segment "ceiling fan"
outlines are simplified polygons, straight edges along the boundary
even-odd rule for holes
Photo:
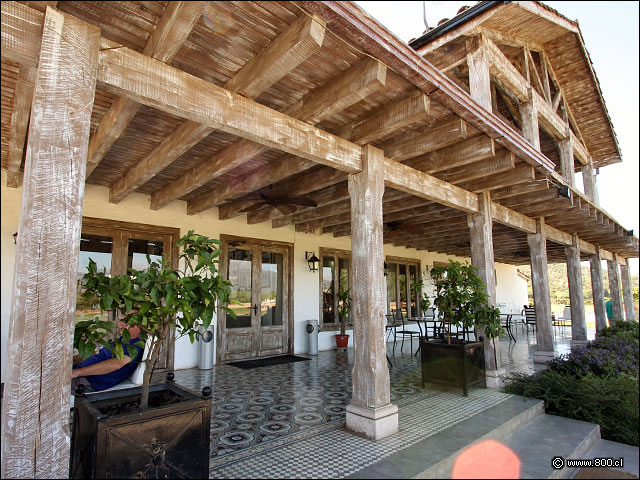
[[[254,204],[241,210],[241,212],[249,212],[257,210],[261,208],[265,205],[269,205],[274,207],[284,215],[288,215],[293,213],[297,210],[297,206],[316,207],[317,203],[313,200],[306,197],[300,196],[280,195],[270,193],[270,188],[247,194],[243,199],[258,201]]]

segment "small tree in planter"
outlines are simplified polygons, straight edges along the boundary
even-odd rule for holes
[[[210,439],[210,401],[173,384],[150,386],[152,374],[162,348],[175,340],[174,328],[179,336],[188,335],[192,343],[200,335],[199,328],[208,329],[216,307],[225,309],[231,316],[235,315],[226,307],[232,285],[218,274],[219,241],[189,231],[176,244],[183,249],[177,261],[184,264],[183,271],[167,262],[150,262],[147,271],[130,269],[128,274],[108,277],[90,260],[87,274],[82,279],[85,295],[97,297],[102,311],[117,310],[122,313],[126,324],[139,327],[141,332],[139,346],[148,348],[144,378],[142,387],[111,392],[98,392],[87,398],[78,398],[75,403],[71,477],[103,477],[126,478],[133,476],[185,477],[207,477]],[[120,338],[110,339],[115,322],[96,319],[77,323],[74,345],[85,358],[99,345],[108,346],[119,359],[123,358],[125,345],[130,343],[129,333],[125,328]],[[148,408],[150,390],[159,396],[152,408]],[[134,406],[140,398],[140,410],[127,410],[128,403]],[[210,387],[203,389],[205,397],[210,394]],[[166,405],[162,396],[170,398]]]
[[[337,297],[338,301],[338,313],[340,321],[340,334],[336,336],[336,340],[337,348],[347,348],[349,335],[346,335],[345,324],[346,319],[349,315],[352,307],[352,299],[350,293],[350,289],[346,289],[339,292]]]
[[[500,324],[500,311],[489,304],[484,284],[472,265],[451,261],[449,265],[432,267],[430,274],[437,288],[434,302],[445,329],[444,342],[431,342],[421,340],[422,364],[422,383],[430,382],[461,386],[466,397],[468,386],[479,383],[486,385],[485,377],[484,348],[481,337],[474,342],[451,341],[451,326],[456,326],[457,330],[475,328],[483,331],[485,337],[492,340],[505,333]]]

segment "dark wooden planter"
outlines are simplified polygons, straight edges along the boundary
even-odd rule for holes
[[[427,383],[432,383],[463,388],[463,396],[468,396],[468,387],[476,385],[480,385],[486,388],[484,349],[482,342],[464,342],[447,344],[445,340],[434,340],[428,341],[421,337],[420,344],[422,371],[422,388]]]
[[[163,406],[149,407],[146,411],[111,416],[101,413],[99,409],[139,399],[142,387],[137,387],[76,397],[73,418],[72,452],[70,478],[209,478],[210,417],[211,400],[171,383],[151,386],[151,392],[170,391],[187,400]]]

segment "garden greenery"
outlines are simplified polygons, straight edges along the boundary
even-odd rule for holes
[[[640,426],[639,415],[638,363],[639,357],[638,322],[616,321],[612,327],[603,329],[596,340],[588,343],[585,347],[559,357],[549,364],[548,369],[530,376],[525,374],[512,374],[505,388],[507,392],[544,400],[547,413],[558,415],[600,424],[603,439],[639,446],[638,430]]]

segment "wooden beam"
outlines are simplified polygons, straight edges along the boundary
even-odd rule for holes
[[[355,143],[362,145],[378,139],[418,121],[427,120],[429,113],[429,98],[423,92],[416,90],[404,97],[386,104],[371,113],[361,122],[347,126],[339,131],[337,135]]]
[[[466,49],[470,51],[467,55],[467,62],[469,73],[469,84],[470,94],[472,98],[488,111],[492,112],[492,101],[490,79],[490,71],[489,60],[483,40],[471,40],[466,43],[470,46]],[[482,45],[480,48],[474,50],[476,41],[479,41]]]
[[[535,180],[535,173],[533,167],[527,164],[521,164],[514,169],[504,172],[495,174],[480,180],[476,180],[462,183],[460,186],[466,190],[472,191],[477,193],[502,188],[508,186]]]
[[[52,8],[56,8],[58,3],[58,1],[27,1],[23,3],[28,6],[44,13],[46,10],[47,6],[51,7]]]
[[[574,156],[577,158],[582,165],[586,165],[590,162],[591,158],[588,151],[584,145],[570,129],[569,133],[572,143]]]
[[[517,206],[524,206],[547,201],[551,199],[559,198],[559,192],[557,188],[549,188],[545,190],[537,191],[533,192],[511,197],[506,199],[502,199],[501,204],[510,208],[513,208]]]
[[[455,118],[442,121],[433,126],[425,127],[413,132],[408,133],[397,138],[389,140],[381,144],[380,148],[385,152],[385,156],[396,161],[401,161],[443,148],[456,143],[463,139],[467,138],[467,127],[464,121],[457,117]]]
[[[551,105],[544,100],[535,90],[532,90],[532,95],[536,97],[536,105],[540,123],[543,129],[555,139],[558,140],[566,139],[567,135],[566,125],[564,121],[560,116],[556,114]]]
[[[5,385],[2,403],[2,478],[67,478],[69,474],[70,437],[68,424],[70,403],[73,334],[84,187],[84,173],[97,74],[100,29],[48,7],[41,28],[41,42],[26,152],[22,207],[19,221],[11,314],[9,319]],[[3,26],[5,16],[3,3]]]
[[[361,167],[360,146],[317,129],[304,122],[300,121],[198,78],[194,77],[168,65],[125,48],[113,48],[100,51],[99,84],[106,90],[169,113],[279,150],[350,173],[358,172]]]
[[[406,165],[426,173],[432,174],[444,171],[452,168],[461,167],[483,160],[495,157],[495,143],[493,139],[482,135],[461,142],[420,156],[403,162]]]
[[[345,108],[360,100],[363,95],[384,87],[386,74],[383,66],[367,58],[354,66],[337,78],[312,92],[300,102],[284,113],[289,116],[297,115],[297,119],[314,124],[313,119],[323,120],[334,114],[338,104]],[[247,140],[243,140],[212,156],[209,160],[198,165],[163,189],[152,195],[151,208],[157,209],[161,208],[170,202],[185,195],[267,150],[264,145],[252,143]],[[323,110],[318,106],[330,99],[332,95],[340,95],[341,101],[333,104],[331,109]],[[231,197],[236,196],[243,192],[236,194],[231,193]],[[276,182],[266,182],[264,186]],[[308,110],[304,108],[304,104],[308,106]]]
[[[499,200],[516,197],[525,194],[548,190],[550,187],[549,181],[545,179],[543,180],[537,180],[534,182],[530,182],[523,184],[516,185],[496,190],[492,192],[492,198],[495,200]]]
[[[21,185],[22,179],[22,175],[20,170],[22,163],[34,91],[36,69],[32,66],[28,64],[19,65],[19,71],[13,101],[11,123],[11,134],[9,144],[9,150],[7,164],[7,186],[11,188],[15,188]]]
[[[515,156],[507,150],[501,150],[496,157],[472,163],[471,164],[446,170],[437,176],[441,179],[452,184],[458,184],[479,179],[496,174],[512,170],[515,166]]]
[[[534,90],[530,87],[530,99],[528,102],[520,104],[519,108],[522,125],[522,136],[529,142],[532,147],[538,151],[540,151],[540,142],[537,103],[538,96],[535,95]]]
[[[20,64],[36,67],[39,59],[43,27],[44,14],[36,9],[30,8],[26,5],[15,2],[4,1],[0,3],[2,18],[1,39],[2,43],[0,50],[2,57]]]
[[[516,211],[501,205],[495,202],[491,202],[491,213],[492,219],[496,222],[516,229],[528,233],[536,233],[536,221]]]
[[[225,84],[225,88],[235,93],[240,93],[249,98],[254,98],[289,73],[316,51],[321,48],[324,36],[324,22],[316,17],[302,16],[291,25],[242,68]],[[173,162],[210,134],[214,129],[195,122],[186,122],[157,146],[148,156],[127,172],[110,187],[110,202],[117,203],[123,199]],[[217,175],[221,175],[246,159],[255,156],[257,151],[263,151],[264,147],[244,141],[235,143],[216,156],[215,170]],[[189,185],[192,191],[199,183],[193,180]],[[166,189],[162,189],[162,193],[166,194]]]
[[[202,1],[176,1],[168,4],[163,15],[146,43],[143,53],[162,62],[170,62],[186,40],[191,30],[202,14],[207,3]],[[87,177],[91,174],[102,160],[115,141],[121,136],[139,109],[138,103],[126,98],[118,98],[106,113],[91,138],[89,146],[89,159],[87,167]]]
[[[429,175],[389,159],[385,159],[385,185],[392,187],[410,194],[467,212],[478,212],[478,199],[476,195]]]
[[[490,72],[497,84],[504,90],[514,96],[521,102],[527,102],[529,99],[528,82],[520,73],[515,66],[513,66],[509,60],[496,45],[494,42],[485,37],[483,44],[490,67]]]

